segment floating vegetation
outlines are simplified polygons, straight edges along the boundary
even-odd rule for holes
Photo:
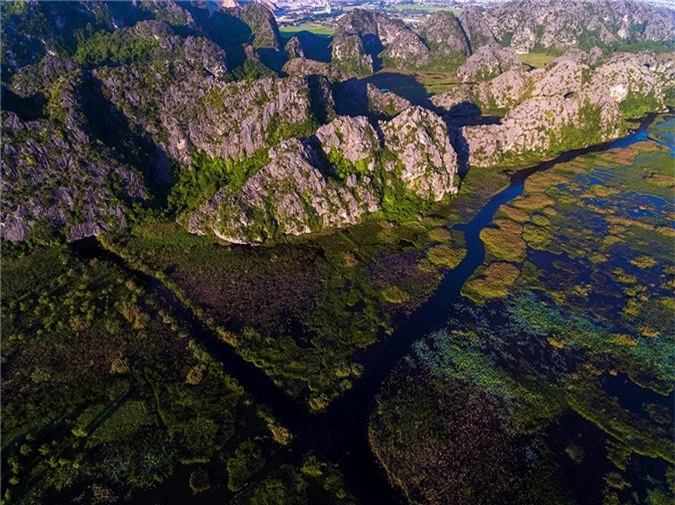
[[[427,252],[427,258],[433,265],[446,267],[449,269],[455,268],[465,256],[465,251],[456,247],[450,245],[442,244],[430,248]]]
[[[513,262],[519,262],[525,259],[527,244],[522,238],[523,228],[518,222],[507,219],[496,219],[492,227],[484,228],[479,235],[485,246],[488,254],[497,259]]]
[[[516,266],[510,263],[504,262],[494,262],[482,270],[482,274],[479,274],[467,283],[462,291],[462,293],[477,301],[492,298],[501,298],[509,295],[509,287],[513,285],[520,272]]]

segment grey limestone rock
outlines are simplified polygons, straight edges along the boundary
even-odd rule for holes
[[[479,47],[465,63],[459,68],[459,74],[463,82],[488,80],[496,76],[509,70],[521,71],[523,68],[523,64],[515,52],[509,49],[504,48],[495,43],[491,43]]]
[[[364,75],[373,72],[379,65],[381,59],[394,66],[402,65],[419,66],[427,62],[429,57],[429,49],[418,35],[407,27],[401,20],[392,19],[382,13],[360,9],[355,9],[341,18],[331,44],[332,52],[332,62],[345,72],[352,75]]]
[[[438,115],[422,107],[414,106],[407,109],[389,121],[380,123],[386,148],[396,154],[397,161],[391,169],[400,169],[399,177],[406,183],[407,189],[426,199],[437,201],[447,194],[456,192],[457,156],[451,144],[447,126]]]
[[[474,6],[470,6],[460,12],[459,20],[466,36],[470,43],[472,51],[476,51],[480,46],[495,42],[495,37],[487,21],[481,12]]]
[[[600,0],[557,0],[553,2],[545,0],[516,0],[488,10],[485,15],[486,19],[494,34],[501,40],[519,53],[529,52],[536,47],[561,50],[577,47],[587,51],[594,45],[607,44],[631,40],[646,41],[671,40],[675,31],[675,11],[666,7],[661,7],[638,1]]]
[[[418,107],[409,107],[390,121],[380,121],[376,130],[365,117],[339,117],[319,129],[313,139],[294,139],[282,142],[269,153],[270,162],[255,175],[233,196],[225,187],[187,219],[188,231],[202,234],[212,232],[221,239],[237,243],[260,243],[278,236],[303,234],[329,227],[338,227],[359,222],[365,215],[379,210],[384,172],[402,183],[407,190],[427,200],[438,200],[457,191],[457,157],[451,144],[448,131],[442,119],[431,111]],[[342,160],[356,168],[352,174],[338,174],[330,160]],[[376,158],[385,151],[389,153],[383,165],[378,166]]]
[[[420,26],[419,33],[433,51],[443,54],[454,52],[458,52],[468,56],[471,54],[471,48],[469,42],[459,21],[451,12],[445,11],[438,11],[431,16]]]

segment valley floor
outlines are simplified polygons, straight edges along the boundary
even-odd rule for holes
[[[6,503],[40,503],[45,501],[205,503],[373,503],[381,499],[419,503],[670,503],[673,498],[673,378],[672,285],[674,119],[660,117],[651,127],[602,149],[515,173],[472,170],[463,181],[459,196],[424,219],[400,224],[374,220],[338,231],[256,248],[223,245],[188,233],[163,218],[147,219],[122,232],[73,246],[5,247],[2,258],[3,396],[3,485]]]

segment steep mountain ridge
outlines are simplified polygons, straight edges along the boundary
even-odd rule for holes
[[[399,68],[412,68],[445,71],[455,71],[476,51],[486,44],[495,44],[496,40],[482,14],[476,8],[469,8],[458,17],[449,11],[439,11],[430,16],[419,28],[416,32],[399,20],[393,20],[379,12],[360,9],[355,9],[341,18],[331,44],[333,61],[341,70],[352,75],[365,75],[377,70],[383,66]]]
[[[48,105],[51,118],[25,121],[13,112],[4,112],[2,131],[2,157],[0,165],[3,176],[0,187],[3,196],[0,233],[4,239],[14,242],[26,240],[36,235],[43,241],[61,235],[70,241],[98,234],[113,227],[125,226],[131,203],[145,202],[148,198],[141,174],[127,164],[116,158],[115,153],[89,135],[90,129],[78,98],[81,92],[82,78],[75,72],[60,78]]]
[[[675,34],[675,10],[635,1],[599,0],[564,0],[552,2],[544,0],[515,0],[501,6],[489,9],[485,12],[485,18],[492,31],[503,44],[521,53],[537,50],[555,50],[562,51],[575,47],[588,50],[594,46],[605,46],[630,42],[640,42],[673,41]]]
[[[346,72],[360,74],[372,72],[383,64],[393,66],[404,64],[416,65],[427,63],[429,56],[429,49],[420,37],[406,26],[401,20],[393,19],[379,12],[360,9],[355,9],[341,18],[331,44],[333,62]]]
[[[625,129],[624,118],[636,118],[674,103],[675,56],[671,53],[607,53],[605,47],[584,52],[574,48],[544,68],[527,71],[513,49],[498,44],[488,23],[490,14],[467,8],[459,17],[443,12],[432,15],[417,33],[380,13],[356,10],[343,17],[332,43],[333,62],[315,61],[316,37],[300,33],[283,47],[273,15],[260,5],[211,10],[203,3],[144,2],[138,5],[83,5],[73,23],[57,25],[72,6],[27,5],[24,12],[2,11],[12,39],[3,50],[3,104],[8,120],[3,129],[5,189],[2,237],[24,241],[32,228],[61,228],[69,241],[124,225],[128,216],[151,205],[171,212],[193,233],[210,233],[235,242],[252,243],[354,223],[373,213],[392,219],[407,219],[458,190],[458,174],[479,167],[530,162],[617,137]],[[416,68],[454,68],[463,82],[419,107],[362,79],[344,79],[362,71],[369,74],[380,63]],[[20,66],[18,56],[26,38],[13,34],[20,21],[42,19],[33,32],[46,34],[40,49],[30,51],[42,59]],[[290,58],[278,76],[262,60],[281,62]],[[76,200],[84,180],[91,186],[89,201]],[[644,34],[659,34],[660,18]],[[74,162],[66,178],[56,172]]]
[[[211,231],[221,239],[238,243],[258,243],[285,235],[298,235],[328,227],[339,227],[356,223],[367,214],[401,204],[401,198],[410,198],[414,201],[437,201],[457,191],[457,158],[444,122],[434,113],[420,107],[409,107],[391,120],[378,122],[376,130],[364,116],[342,116],[319,128],[313,138],[285,141],[269,151],[269,162],[237,192],[225,187],[186,220],[188,228],[193,233],[205,234]]]
[[[502,163],[517,163],[525,159],[534,159],[553,156],[567,150],[612,140],[625,131],[624,118],[638,118],[649,112],[666,110],[673,87],[672,74],[675,55],[657,57],[648,53],[620,53],[594,68],[583,62],[589,61],[589,56],[578,51],[557,59],[545,69],[529,72],[510,70],[490,80],[476,84],[466,84],[444,94],[431,98],[434,105],[452,114],[461,114],[459,104],[470,103],[487,110],[510,108],[498,124],[467,126],[461,130],[469,153],[469,166],[484,167]],[[476,113],[469,108],[469,114]]]

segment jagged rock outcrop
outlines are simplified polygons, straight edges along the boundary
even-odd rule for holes
[[[668,89],[672,89],[675,84],[675,53],[666,53],[666,54],[655,55],[653,65],[649,67],[661,78],[664,83],[670,83],[670,86],[666,86]]]
[[[65,75],[75,71],[78,67],[73,61],[49,55],[43,58],[39,63],[25,66],[20,69],[14,74],[10,84],[10,88],[19,95],[26,97],[41,92],[45,92],[53,87],[55,83]]]
[[[112,29],[111,17],[104,15],[108,10],[107,5],[100,5],[96,2],[33,2],[29,7],[21,1],[3,4],[0,14],[2,18],[2,64],[7,66],[8,70],[16,70],[23,66],[37,63],[45,56],[49,54],[55,55],[59,49],[64,48],[74,52],[77,43],[73,35],[74,30],[83,29],[89,24],[93,30]]]
[[[450,142],[447,126],[439,116],[426,109],[415,106],[407,109],[389,121],[380,123],[386,148],[396,154],[396,161],[391,161],[386,169],[400,171],[399,176],[405,183],[408,190],[425,199],[438,201],[446,194],[456,192],[457,156]]]
[[[477,88],[477,95],[479,102],[489,109],[502,109],[511,107],[520,102],[530,87],[532,80],[530,75],[518,70],[508,70],[489,81],[480,83]]]
[[[431,97],[432,104],[439,109],[453,116],[474,116],[486,111],[492,111],[506,109],[518,104],[532,87],[532,83],[536,81],[531,74],[515,70],[509,70],[488,81],[477,83],[465,83],[454,86],[450,91]]]
[[[206,228],[212,230],[221,239],[237,243],[259,243],[275,235],[300,235],[322,227],[342,226],[355,223],[365,212],[374,212],[378,207],[378,199],[368,186],[370,179],[367,175],[361,185],[340,184],[336,179],[330,178],[320,169],[320,160],[308,140],[292,139],[282,142],[270,151],[271,162],[250,179],[236,195],[230,196],[226,187],[204,205],[188,222],[188,230],[194,233],[204,233]]]
[[[112,104],[124,114],[135,129],[146,134],[163,151],[183,165],[189,165],[191,154],[196,150],[202,150],[209,155],[237,159],[261,148],[267,148],[271,140],[294,134],[296,130],[305,133],[307,128],[314,128],[315,114],[331,108],[329,84],[320,78],[259,79],[253,83],[243,82],[228,82],[225,78],[225,55],[223,50],[203,38],[171,36],[160,40],[160,47],[171,48],[171,56],[163,59],[158,56],[152,65],[138,64],[99,68],[94,73],[101,81],[103,91]]]
[[[295,36],[291,37],[284,47],[289,59],[294,58],[305,58],[305,51],[298,35],[293,35]]]
[[[473,84],[463,83],[452,87],[451,90],[431,97],[430,101],[434,107],[446,113],[451,111],[455,112],[459,112],[459,108],[464,104],[468,104],[475,105],[476,98],[475,95],[476,86]],[[476,107],[471,107],[473,111]]]
[[[501,163],[517,163],[525,159],[539,159],[546,158],[567,150],[584,147],[617,138],[624,131],[622,115],[616,102],[602,94],[582,92],[576,94],[539,97],[528,99],[507,113],[501,124],[467,127],[463,129],[463,135],[469,147],[469,162],[471,166],[478,167],[492,166]]]
[[[238,12],[238,17],[248,25],[252,33],[252,39],[251,43],[260,55],[263,62],[271,68],[278,70],[282,67],[286,59],[286,56],[283,50],[283,42],[274,15],[267,6],[256,2],[248,3],[248,4]]]
[[[649,53],[619,53],[593,69],[582,62],[590,60],[590,54],[573,52],[556,60],[544,70],[525,73],[509,72],[464,92],[473,95],[473,100],[482,105],[495,98],[495,91],[501,87],[500,81],[518,82],[504,96],[518,105],[507,113],[501,124],[467,127],[463,129],[463,136],[470,149],[469,163],[474,166],[487,166],[499,163],[517,163],[525,159],[546,158],[566,150],[580,148],[614,139],[623,133],[623,117],[639,117],[650,111],[658,111],[664,107],[668,91],[675,87],[667,71],[675,66],[675,55],[656,57]],[[437,103],[451,103],[452,97],[437,97]]]
[[[419,66],[427,63],[429,56],[429,50],[420,37],[406,26],[401,20],[392,19],[381,13],[359,9],[355,9],[341,18],[331,44],[332,52],[332,62],[346,73],[354,75],[365,75],[380,67],[383,61],[388,65],[395,66]]]
[[[666,103],[669,90],[675,89],[675,54],[669,53],[656,56],[650,53],[618,53],[603,62],[593,51],[587,53],[575,50],[558,58],[545,68],[532,71],[510,70],[490,80],[475,84],[467,83],[455,86],[451,91],[430,98],[433,104],[446,112],[453,109],[459,113],[458,104],[474,104],[479,108],[491,110],[508,108],[518,104],[527,96],[552,96],[578,93],[584,90],[607,95],[620,105],[625,115],[639,116],[649,111],[662,110]],[[631,115],[630,107],[636,108]]]
[[[519,71],[523,70],[523,64],[515,52],[509,49],[505,49],[495,43],[480,46],[465,63],[459,68],[459,75],[463,81],[475,81],[488,80],[511,69]]]
[[[251,29],[253,36],[252,46],[257,49],[266,48],[276,50],[280,50],[283,45],[282,39],[273,13],[265,6],[259,3],[252,2],[246,5],[241,11],[240,17]]]
[[[376,51],[365,45],[361,37],[357,34],[343,33],[336,34],[331,43],[332,64],[344,73],[348,75],[368,75],[374,71],[374,61],[372,53]]]
[[[390,121],[379,122],[382,139],[365,117],[339,117],[320,128],[312,139],[294,139],[283,142],[269,152],[270,163],[248,180],[242,189],[233,195],[225,187],[187,219],[188,230],[202,235],[210,231],[225,240],[238,243],[259,243],[271,238],[289,234],[299,235],[327,227],[343,226],[357,222],[365,215],[381,208],[383,195],[391,186],[400,185],[401,190],[427,200],[438,200],[456,191],[457,160],[443,120],[431,111],[418,107],[410,107]]]
[[[367,115],[374,116],[379,119],[394,117],[411,106],[411,102],[404,98],[390,91],[382,91],[372,84],[368,83],[367,87],[368,109]]]
[[[80,77],[72,74],[64,76],[58,84],[48,106],[51,118],[25,122],[12,112],[4,112],[2,132],[2,151],[0,192],[3,194],[0,231],[2,238],[12,242],[25,240],[33,227],[63,229],[65,238],[70,241],[98,234],[114,225],[124,226],[129,210],[128,205],[134,201],[145,201],[146,195],[141,176],[129,166],[122,163],[103,145],[94,143],[83,122],[84,114],[78,101]]]
[[[420,27],[419,33],[430,48],[432,52],[440,54],[460,53],[468,57],[471,53],[471,48],[462,26],[459,21],[452,12],[446,11],[438,11],[428,18]]]
[[[667,89],[675,89],[675,82],[671,79],[673,66],[675,66],[675,54],[657,59],[651,53],[619,53],[595,69],[587,88],[600,93],[605,93],[620,106],[624,114],[629,117],[638,117],[649,111],[658,111],[664,108]]]
[[[373,84],[356,79],[350,79],[337,83],[333,87],[333,94],[335,101],[335,111],[341,115],[374,117],[378,119],[391,118],[412,105],[409,101],[390,91],[383,92]]]
[[[342,18],[331,47],[334,64],[319,61],[317,36],[300,32],[284,48],[273,15],[261,4],[218,9],[204,2],[143,2],[131,5],[84,5],[72,24],[61,22],[72,7],[30,5],[27,18],[3,6],[3,20],[20,43],[3,48],[8,82],[3,82],[3,238],[23,241],[32,227],[51,223],[72,240],[124,223],[132,202],[144,202],[159,194],[155,185],[169,184],[172,164],[179,176],[169,200],[180,213],[179,220],[195,233],[212,233],[233,242],[258,243],[272,238],[350,224],[379,209],[389,217],[401,206],[437,200],[456,191],[458,167],[533,162],[564,151],[611,139],[623,132],[623,119],[661,109],[674,98],[675,55],[618,54],[606,58],[597,46],[587,53],[574,48],[544,68],[526,72],[515,51],[497,45],[485,16],[475,9],[466,9],[458,19],[447,13],[434,14],[417,33],[381,13],[356,10]],[[383,64],[413,68],[449,68],[463,62],[459,72],[463,81],[422,108],[360,79],[341,80],[347,74],[371,73]],[[641,40],[662,35],[671,18],[656,16],[637,27],[624,40]],[[534,26],[536,45],[578,37],[575,24],[567,34]],[[27,24],[28,38],[16,34],[20,21],[34,21],[49,13],[57,15],[42,28]],[[85,40],[73,33],[87,21],[98,32]],[[44,58],[28,62],[17,54],[23,45]],[[619,38],[623,19],[603,27],[613,38]],[[591,38],[601,45],[612,39],[599,28]],[[544,20],[555,24],[562,15],[557,5]],[[279,68],[289,55],[280,78],[261,62]],[[583,0],[570,0],[570,6],[587,5]],[[513,33],[513,48],[524,41]],[[643,19],[640,8],[629,19]],[[605,9],[603,0],[590,17]]]
[[[335,79],[339,79],[340,75],[339,71],[327,63],[301,57],[297,57],[289,60],[282,68],[281,75],[294,76],[303,76],[320,75],[332,80]]]
[[[591,70],[588,66],[582,63],[577,59],[569,57],[562,57],[555,60],[554,64],[547,68],[546,72],[542,74],[540,79],[534,85],[532,91],[532,96],[550,96],[554,95],[580,92],[583,86],[590,78]]]
[[[470,44],[472,51],[476,51],[480,46],[491,43],[496,41],[493,33],[488,23],[482,13],[474,6],[469,6],[460,13],[459,18],[462,28]]]
[[[334,152],[347,161],[352,164],[364,162],[366,172],[372,172],[375,168],[375,154],[379,149],[379,140],[376,132],[364,116],[351,117],[347,116],[341,116],[318,129],[316,135],[324,151],[329,155]]]
[[[612,44],[618,42],[672,40],[675,29],[675,11],[668,8],[637,1],[595,0],[568,0],[551,2],[543,0],[515,0],[504,5],[489,9],[486,13],[486,19],[494,34],[504,43],[520,53],[528,52],[536,48],[564,50],[575,46],[588,51],[592,46]]]

